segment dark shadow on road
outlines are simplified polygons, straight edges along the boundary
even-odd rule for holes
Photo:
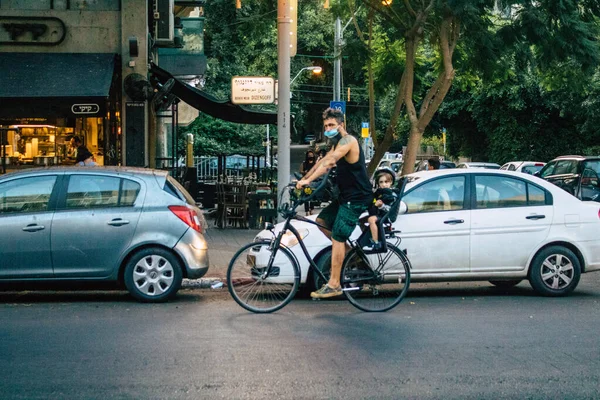
[[[139,302],[123,290],[114,289],[110,290],[97,288],[73,289],[72,287],[32,288],[17,290],[0,287],[0,304],[31,303],[83,303],[87,302],[102,303],[113,303],[152,304]],[[200,291],[180,290],[176,296],[166,304],[193,303],[201,303],[210,298],[212,296],[203,296],[203,294],[210,294],[205,291]]]
[[[501,288],[484,282],[476,283],[453,282],[449,283],[419,283],[411,284],[407,298],[432,297],[458,297],[469,297],[473,296],[482,297],[500,297],[504,296],[517,297],[536,297],[545,298],[533,290],[527,282],[523,282],[516,286],[509,288]],[[577,288],[565,297],[581,297],[592,296],[595,294],[587,292],[582,288]]]

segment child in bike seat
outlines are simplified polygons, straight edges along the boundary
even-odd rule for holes
[[[375,190],[373,194],[373,203],[370,205],[368,210],[369,214],[368,221],[371,234],[371,244],[362,248],[365,250],[372,251],[377,251],[383,249],[383,243],[379,239],[377,222],[379,217],[381,217],[389,211],[392,204],[396,201],[398,197],[397,193],[393,191],[392,187],[395,181],[395,174],[390,168],[382,168],[375,171],[374,180]]]

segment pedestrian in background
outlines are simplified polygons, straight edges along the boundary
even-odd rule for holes
[[[93,158],[93,155],[82,142],[81,138],[78,136],[73,136],[70,141],[70,145],[76,152],[76,158],[75,165],[84,166],[93,166],[97,165]]]
[[[432,157],[428,159],[428,166],[427,170],[439,170],[440,168],[440,162],[439,158],[435,157]]]
[[[305,155],[305,159],[302,163],[300,168],[300,172],[303,177],[312,170],[316,163],[316,158],[315,154],[312,150],[308,150]],[[314,208],[314,202],[308,202],[304,204],[305,211],[305,215],[312,215]]]

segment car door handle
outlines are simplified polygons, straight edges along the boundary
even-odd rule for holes
[[[464,220],[462,219],[453,219],[445,221],[444,220],[444,224],[450,224],[452,225],[464,223]]]
[[[32,232],[39,231],[45,229],[45,226],[41,225],[33,224],[31,224],[21,229],[24,231],[28,232]]]
[[[545,217],[545,215],[530,215],[525,218],[527,219],[533,220],[544,219]]]
[[[124,220],[120,218],[116,218],[118,219],[114,219],[108,222],[107,224],[113,226],[121,226],[131,223],[127,220]]]

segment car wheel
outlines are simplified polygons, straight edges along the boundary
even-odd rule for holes
[[[495,280],[491,280],[490,283],[499,288],[505,289],[510,288],[519,284],[522,280],[505,280],[501,281]]]
[[[163,302],[168,300],[174,296],[181,287],[182,277],[182,269],[181,264],[177,258],[170,252],[164,249],[156,247],[150,247],[142,250],[134,254],[127,263],[124,274],[124,278],[125,286],[133,297],[142,302]]]
[[[579,282],[581,273],[581,269],[579,261],[576,255],[570,250],[561,246],[551,246],[540,251],[534,258],[530,266],[530,283],[534,290],[540,294],[546,296],[563,296],[569,293],[575,289]]]

